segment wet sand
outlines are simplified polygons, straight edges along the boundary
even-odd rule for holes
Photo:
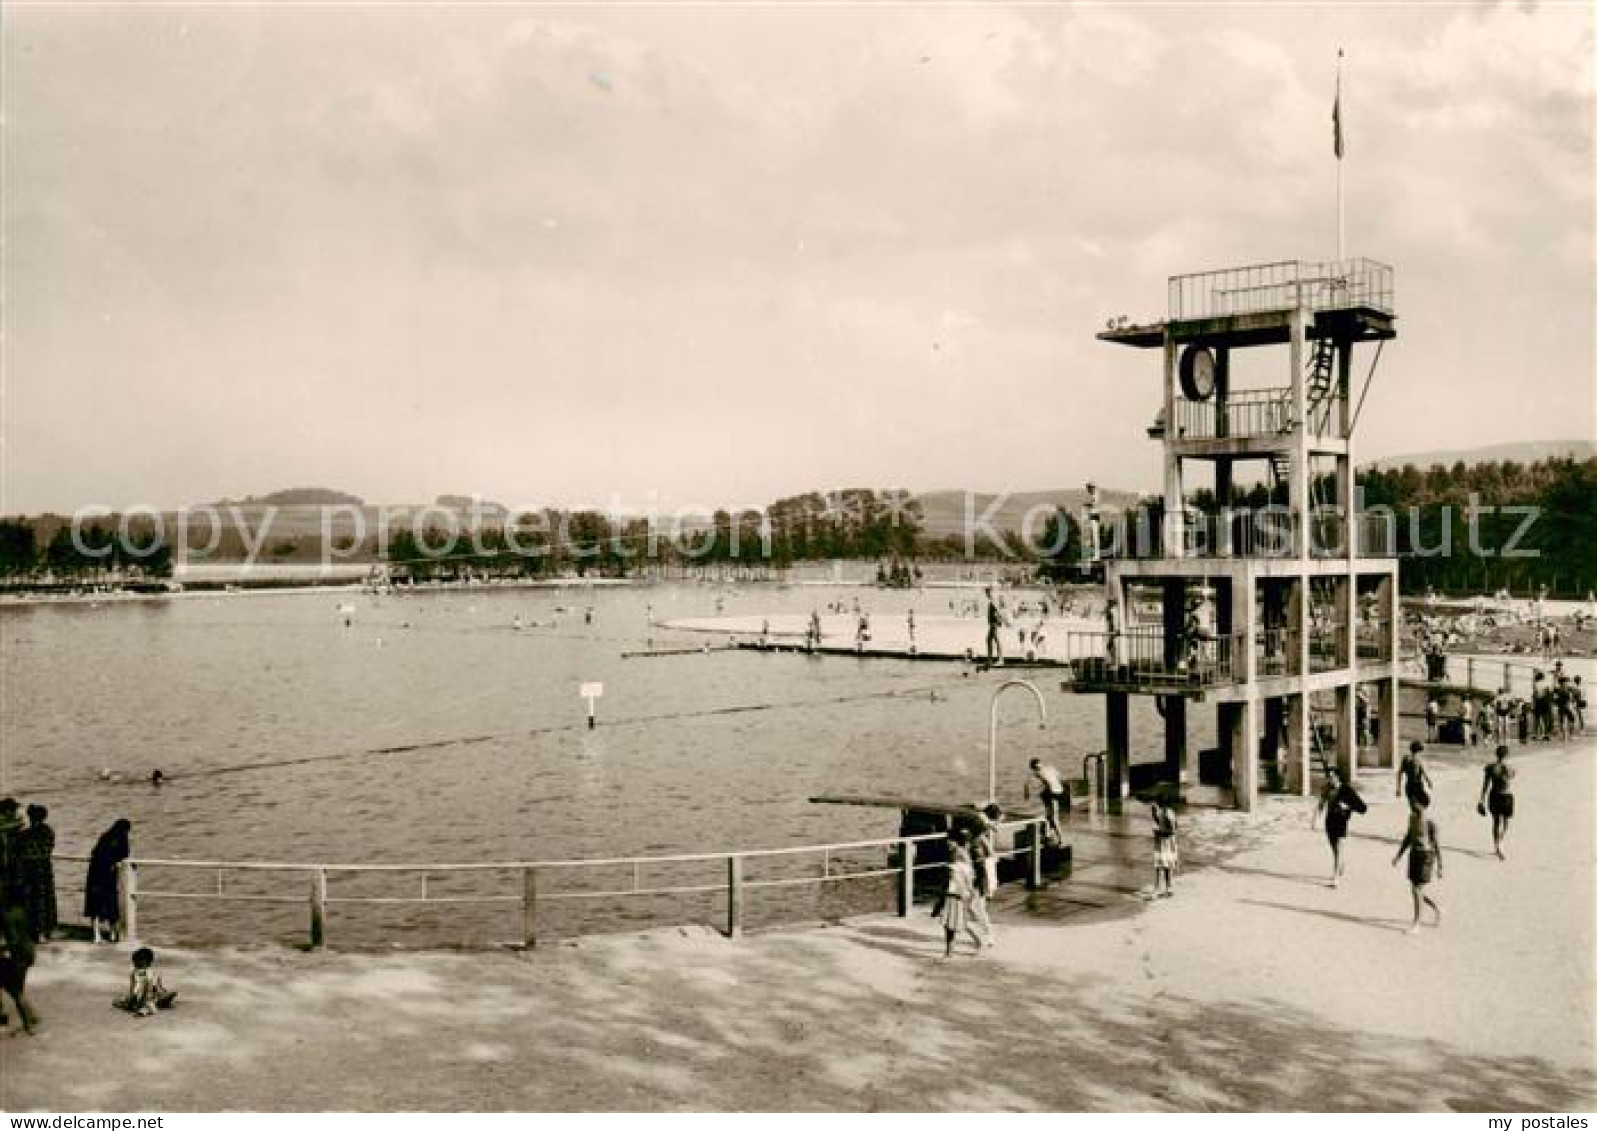
[[[44,950],[31,985],[45,1024],[37,1037],[0,1040],[0,1105],[9,1110],[668,1110],[683,1109],[916,1110],[1589,1110],[1597,1096],[1593,1034],[1593,741],[1517,754],[1519,810],[1505,863],[1491,857],[1488,823],[1472,810],[1480,776],[1475,766],[1434,769],[1446,871],[1436,890],[1446,922],[1408,936],[1408,885],[1390,862],[1403,819],[1386,773],[1361,779],[1371,812],[1354,820],[1347,877],[1335,891],[1325,884],[1329,854],[1303,800],[1273,797],[1258,815],[1189,812],[1183,819],[1185,870],[1172,900],[1145,900],[1146,818],[1089,822],[1074,833],[1083,848],[1077,877],[1035,897],[1009,890],[1000,902],[998,949],[940,964],[940,928],[926,913],[772,932],[731,942],[701,928],[589,939],[530,952],[323,954],[270,950],[162,951],[166,978],[183,993],[173,1013],[138,1021],[109,1007],[125,981],[127,949],[57,942]]]

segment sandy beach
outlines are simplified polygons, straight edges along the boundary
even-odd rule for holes
[[[680,1110],[1570,1110],[1597,1101],[1593,1031],[1593,740],[1518,756],[1520,810],[1505,863],[1492,858],[1486,821],[1472,812],[1479,774],[1472,764],[1435,767],[1447,877],[1434,889],[1446,913],[1444,925],[1408,936],[1408,886],[1390,862],[1403,818],[1386,775],[1361,779],[1372,811],[1354,822],[1347,879],[1335,891],[1325,884],[1328,854],[1303,799],[1275,798],[1257,815],[1189,812],[1182,826],[1188,860],[1174,899],[1147,902],[1140,867],[1082,864],[1075,878],[1038,895],[1003,894],[996,951],[939,963],[940,928],[922,909],[906,921],[885,915],[727,940],[704,928],[593,938],[525,952],[302,953],[285,949],[161,950],[167,980],[183,994],[174,1012],[138,1021],[109,1007],[125,979],[127,948],[56,942],[42,951],[31,994],[45,1021],[37,1037],[0,1040],[0,1101],[7,1110]],[[1081,843],[1128,838],[1140,858],[1142,815],[1076,829]]]

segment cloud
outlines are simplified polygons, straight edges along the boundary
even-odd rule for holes
[[[488,495],[595,494],[594,475],[710,498],[736,467],[740,497],[880,476],[915,487],[994,476],[1029,485],[1081,478],[1152,486],[1158,461],[1138,440],[1158,379],[1146,359],[1095,342],[1108,316],[1159,317],[1168,275],[1248,262],[1330,255],[1335,239],[1331,43],[1346,46],[1347,200],[1351,249],[1397,266],[1402,334],[1366,412],[1371,452],[1500,439],[1494,414],[1451,413],[1435,443],[1413,433],[1436,400],[1495,397],[1517,341],[1536,341],[1545,404],[1522,406],[1525,438],[1558,438],[1590,403],[1593,214],[1591,11],[1579,6],[1084,7],[676,8],[18,8],[2,45],[7,76],[8,506],[62,506],[116,487],[171,502],[322,479],[375,498],[479,487]],[[132,468],[83,451],[59,460],[88,405],[99,409]],[[761,436],[792,457],[750,460]],[[141,457],[136,439],[153,434],[171,442]]]

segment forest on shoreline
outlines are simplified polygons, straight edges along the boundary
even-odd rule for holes
[[[171,515],[97,515],[76,523],[67,515],[0,519],[0,580],[14,587],[113,584],[172,576],[176,542],[188,563],[368,563],[416,580],[471,576],[542,577],[569,573],[623,576],[661,566],[737,563],[779,570],[795,563],[843,559],[878,561],[888,575],[918,560],[961,560],[1033,565],[1045,576],[1061,577],[1081,563],[1084,512],[1037,504],[1023,530],[997,527],[972,510],[976,522],[952,523],[942,514],[929,523],[919,498],[906,491],[856,488],[782,498],[761,509],[706,512],[665,524],[651,518],[553,509],[519,514],[467,506],[469,499],[402,513],[409,521],[388,521],[378,507],[286,505],[280,510],[256,500]],[[1500,589],[1582,596],[1597,585],[1597,459],[1556,458],[1525,464],[1512,461],[1363,470],[1357,479],[1364,513],[1391,512],[1405,591],[1490,592]],[[1278,501],[1279,494],[1261,487],[1233,496],[1231,507],[1261,507]],[[1135,521],[1135,510],[1105,508],[1100,517]],[[1214,510],[1217,501],[1201,492],[1191,499],[1196,510]],[[1137,506],[1155,515],[1158,500],[1145,500]]]

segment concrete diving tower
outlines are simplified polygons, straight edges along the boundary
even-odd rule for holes
[[[1144,324],[1111,323],[1098,340],[1162,353],[1162,407],[1148,433],[1162,444],[1163,502],[1114,528],[1103,553],[1109,605],[1103,632],[1072,634],[1073,691],[1106,696],[1106,801],[1117,811],[1132,788],[1129,696],[1158,695],[1165,757],[1151,778],[1180,786],[1211,785],[1221,801],[1251,810],[1262,786],[1308,794],[1315,765],[1335,764],[1350,778],[1365,763],[1391,766],[1396,753],[1398,592],[1393,522],[1359,514],[1354,486],[1352,365],[1355,348],[1396,337],[1392,267],[1363,258],[1328,262],[1286,261],[1171,277],[1166,319]],[[1193,770],[1188,734],[1189,705],[1213,704],[1218,744]]]

